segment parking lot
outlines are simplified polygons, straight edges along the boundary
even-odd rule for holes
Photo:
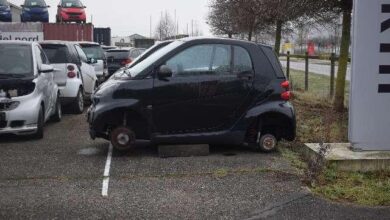
[[[347,217],[357,216],[366,217],[390,216],[389,209],[374,209],[367,213],[367,208],[349,207],[329,203],[313,196],[303,188],[297,175],[289,163],[278,154],[260,154],[244,148],[223,146],[211,148],[211,155],[207,157],[162,159],[158,157],[157,148],[149,146],[140,146],[134,151],[124,154],[113,152],[111,164],[107,163],[109,147],[109,143],[104,141],[93,141],[89,138],[85,121],[85,115],[65,115],[61,124],[49,123],[45,128],[45,139],[36,141],[25,138],[2,136],[0,140],[0,219],[17,218],[21,219],[106,218],[165,219],[211,219],[222,218],[226,219],[267,218],[310,218],[330,216]],[[103,182],[108,183],[105,197]],[[317,208],[316,212],[308,211]],[[109,178],[105,177],[109,170]]]

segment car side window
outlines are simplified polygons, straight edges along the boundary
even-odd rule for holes
[[[43,48],[38,47],[38,51],[40,54],[41,59],[43,64],[50,64],[49,60],[46,55],[42,49]]]
[[[77,45],[75,45],[75,48],[79,56],[81,61],[86,62],[87,62],[87,58],[83,50]]]
[[[230,46],[226,45],[210,44],[205,44],[203,45],[198,45],[190,47],[184,50],[167,61],[166,65],[172,69],[173,75],[175,77],[189,76],[200,75],[213,75],[228,72],[230,67]]]
[[[233,73],[236,74],[248,71],[253,71],[253,67],[251,58],[247,50],[239,46],[234,46],[234,52],[233,69]]]

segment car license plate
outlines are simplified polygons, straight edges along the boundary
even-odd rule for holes
[[[0,121],[6,121],[6,117],[5,112],[0,112]]]

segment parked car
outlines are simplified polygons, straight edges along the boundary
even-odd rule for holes
[[[108,46],[102,45],[102,48],[105,52],[112,49],[117,49],[117,47],[115,46]]]
[[[140,55],[141,55],[141,50],[136,48],[130,48],[126,49],[114,49],[106,51],[107,62],[108,68],[108,77],[109,77],[121,68],[122,68],[129,64]]]
[[[97,85],[97,79],[94,67],[90,65],[96,63],[96,61],[92,59],[88,59],[78,43],[62,41],[45,41],[40,43],[48,58],[56,70],[55,76],[60,83],[60,97],[62,105],[70,107],[74,113],[81,114],[84,110],[84,100],[88,99],[95,89]]]
[[[44,132],[44,124],[51,118],[57,122],[61,120],[61,107],[59,99],[59,92],[58,87],[53,78],[53,69],[39,44],[31,42],[13,41],[0,41],[0,134],[31,135],[37,138],[43,138]]]
[[[93,59],[97,62],[96,63],[91,65],[94,66],[96,75],[98,79],[99,83],[101,83],[105,81],[107,74],[108,76],[107,60],[105,56],[104,51],[101,46],[97,43],[93,42],[78,42],[85,53],[88,59]]]
[[[10,6],[7,0],[0,0],[0,22],[10,22],[12,21],[12,17],[11,10]]]
[[[21,20],[23,22],[49,22],[49,17],[48,8],[51,7],[47,5],[44,0],[25,0],[23,5],[21,5],[22,9]]]
[[[83,5],[80,1],[81,0],[61,0],[58,6],[57,14],[56,17],[56,21],[57,23],[62,22],[69,22],[86,23],[86,14],[85,10],[86,6]]]
[[[155,144],[245,144],[267,152],[275,150],[278,141],[282,139],[291,140],[295,138],[296,123],[294,110],[289,101],[291,94],[289,90],[289,86],[278,59],[271,47],[256,44],[251,42],[228,39],[210,38],[191,38],[175,41],[157,51],[141,62],[129,69],[126,74],[112,78],[102,85],[94,94],[92,99],[93,103],[88,112],[88,119],[90,126],[90,134],[92,138],[104,138],[110,141],[116,150],[127,150],[133,147],[136,140],[148,140]]]

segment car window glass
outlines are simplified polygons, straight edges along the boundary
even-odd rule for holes
[[[86,62],[87,62],[87,58],[85,54],[81,48],[77,45],[75,45],[75,48],[79,56],[81,61]]]
[[[6,0],[0,0],[0,6],[9,6],[8,1]]]
[[[69,52],[66,46],[64,45],[57,45],[43,44],[42,47],[48,58],[50,62],[50,63],[55,64],[65,63],[69,63]]]
[[[212,65],[212,69],[215,74],[228,74],[232,71],[230,71],[231,51],[231,46],[225,45],[215,45],[214,50],[214,56]]]
[[[104,53],[103,49],[99,46],[93,45],[82,45],[82,49],[88,58],[93,58],[97,60],[103,60],[104,58]]]
[[[33,62],[32,49],[31,45],[9,44],[0,44],[0,74],[18,74],[27,76],[28,75],[33,75]]]
[[[172,72],[173,72],[173,76],[186,76],[202,74],[206,74],[211,71],[210,64],[213,51],[213,45],[198,45],[186,49],[167,61],[166,65],[171,68]]]
[[[68,8],[72,7],[79,8],[83,7],[82,3],[78,0],[63,0],[62,3],[62,7],[68,7]]]
[[[234,66],[233,71],[235,74],[244,72],[249,71],[253,71],[252,61],[250,56],[247,50],[243,48],[238,46],[234,46]]]
[[[43,64],[50,64],[50,63],[46,55],[43,50],[39,47],[38,48],[41,58]]]
[[[46,4],[44,0],[26,0],[24,4],[25,6],[30,7],[46,7]]]

